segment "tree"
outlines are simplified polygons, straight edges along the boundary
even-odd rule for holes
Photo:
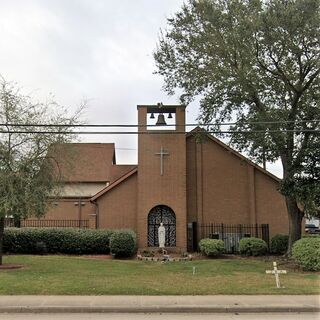
[[[320,218],[320,150],[320,135],[314,141],[314,145],[310,149],[309,153],[302,162],[300,169],[300,173],[298,172],[295,177],[294,183],[287,181],[288,185],[283,185],[283,192],[293,193],[297,199],[302,211],[304,212],[307,217],[316,217]]]
[[[77,123],[81,111],[81,107],[72,117],[68,118],[66,110],[53,101],[46,103],[34,103],[31,98],[22,94],[16,86],[1,79],[0,84],[0,265],[2,264],[3,240],[5,217],[14,217],[18,219],[30,217],[39,217],[45,213],[48,205],[48,199],[59,190],[58,186],[61,179],[57,164],[59,156],[56,152],[54,158],[48,150],[54,145],[68,142],[72,136],[66,132],[71,129],[65,126]],[[29,125],[40,124],[44,126],[34,127]],[[55,128],[51,125],[60,125]]]
[[[231,142],[241,151],[245,151],[254,160],[261,163],[265,159],[272,162],[281,159],[283,170],[283,178],[279,190],[285,196],[289,220],[289,243],[288,254],[290,254],[293,242],[301,237],[301,225],[304,214],[319,200],[319,176],[312,175],[311,170],[313,165],[319,168],[319,131],[320,127],[319,86],[319,29],[320,23],[319,0],[189,0],[178,13],[168,20],[168,29],[162,32],[154,56],[158,74],[164,76],[165,83],[164,88],[171,95],[178,89],[183,92],[180,97],[182,103],[188,104],[196,97],[200,98],[200,113],[199,120],[203,123],[214,123],[213,128],[220,130],[219,122],[233,120],[236,124],[228,128],[234,132],[231,137]]]

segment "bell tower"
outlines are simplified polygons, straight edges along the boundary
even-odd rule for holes
[[[138,123],[139,127],[138,146],[138,186],[137,213],[137,224],[138,248],[158,247],[158,228],[161,222],[162,222],[166,230],[166,243],[165,248],[169,249],[171,247],[176,250],[186,250],[187,243],[186,234],[187,213],[186,202],[186,147],[185,124],[185,106],[181,105],[162,105],[161,103],[157,105],[138,105]],[[153,125],[149,125],[150,118],[157,122]],[[170,126],[166,124],[167,120],[175,123]]]

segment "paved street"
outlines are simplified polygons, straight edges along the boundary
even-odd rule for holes
[[[286,314],[288,313],[269,314],[265,315],[261,314],[108,314],[87,314],[81,313],[83,314],[0,314],[0,320],[100,320],[104,319],[117,320],[145,320],[149,319],[162,320],[200,320],[262,320],[320,320],[320,314],[310,313],[294,313]]]

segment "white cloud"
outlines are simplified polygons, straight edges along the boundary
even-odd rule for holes
[[[28,92],[33,91],[35,96],[45,99],[51,91],[55,94],[57,101],[74,111],[84,96],[90,101],[85,116],[90,123],[137,123],[136,104],[154,104],[161,101],[165,103],[178,103],[177,96],[169,97],[161,90],[162,80],[159,76],[152,74],[155,68],[152,53],[156,46],[160,29],[166,26],[166,18],[169,17],[181,7],[183,0],[120,0],[116,1],[98,0],[0,0],[0,29],[2,48],[0,52],[0,74],[8,80],[16,81]],[[137,136],[95,136],[85,137],[86,141],[102,141],[115,142],[118,148],[136,148]],[[118,150],[118,161],[123,162],[137,162],[136,152]],[[198,111],[198,104],[191,104],[187,110],[187,122],[195,122]]]

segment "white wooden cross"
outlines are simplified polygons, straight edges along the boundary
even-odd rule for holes
[[[169,153],[164,151],[163,147],[161,146],[160,152],[159,153],[155,153],[155,155],[160,155],[160,174],[163,175],[163,158],[165,155],[169,155]]]
[[[266,270],[266,273],[269,274],[273,274],[275,275],[276,283],[277,288],[281,288],[280,283],[279,273],[280,274],[285,274],[288,272],[285,270],[278,270],[277,267],[277,263],[275,262],[273,262],[273,270]]]

